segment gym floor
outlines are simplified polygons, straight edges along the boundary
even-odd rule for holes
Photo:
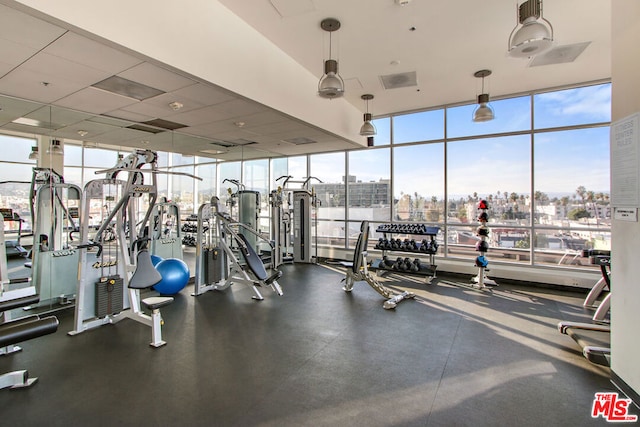
[[[21,344],[24,351],[0,358],[0,373],[24,368],[40,379],[33,387],[21,390],[0,390],[0,418],[5,426],[213,426],[573,426],[608,425],[604,418],[591,419],[591,408],[595,392],[617,391],[609,379],[609,369],[588,363],[573,340],[557,331],[558,320],[587,321],[591,315],[580,306],[586,294],[504,283],[491,292],[474,290],[465,286],[471,277],[441,275],[431,284],[397,275],[382,279],[386,285],[416,292],[418,298],[402,302],[395,310],[383,310],[381,297],[363,281],[355,284],[352,294],[342,291],[342,270],[334,265],[282,265],[282,298],[268,288],[262,289],[264,301],[251,300],[252,290],[236,284],[224,292],[210,292],[192,298],[190,285],[177,295],[174,303],[163,308],[165,347],[150,348],[150,328],[128,319],[71,337],[67,335],[73,323],[73,309],[56,312],[61,324],[57,332]]]

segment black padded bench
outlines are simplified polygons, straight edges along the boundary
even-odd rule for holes
[[[58,319],[54,316],[49,316],[44,318],[34,315],[0,324],[0,348],[10,346],[28,340],[52,333],[56,332],[59,324]],[[9,387],[13,389],[31,386],[38,378],[29,378],[27,370],[18,370],[12,372],[6,373],[0,376],[0,389]],[[30,305],[39,302],[39,295],[29,296],[6,300],[0,302],[0,313],[17,308]]]

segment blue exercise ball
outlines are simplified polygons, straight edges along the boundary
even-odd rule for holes
[[[151,255],[151,261],[153,266],[155,267],[159,262],[163,260],[163,258],[159,256],[155,255]]]
[[[157,262],[156,269],[162,277],[162,280],[153,287],[153,288],[162,295],[174,295],[181,291],[187,284],[190,278],[189,268],[185,262],[176,258],[168,258]]]

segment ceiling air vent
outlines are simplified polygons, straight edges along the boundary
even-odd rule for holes
[[[161,119],[154,119],[147,121],[141,123],[151,126],[153,126],[167,130],[174,130],[183,128],[188,126],[183,124]]]
[[[141,124],[132,124],[132,125],[125,127],[127,128],[137,130],[154,134],[157,134],[165,131],[165,130],[154,127],[148,126]]]
[[[165,93],[164,91],[148,86],[117,76],[113,76],[92,85],[93,87],[117,94],[142,101],[143,100]]]
[[[411,72],[402,73],[380,76],[382,84],[385,89],[392,89],[404,87],[408,87],[417,86],[417,75],[415,71]]]
[[[303,145],[307,144],[316,143],[317,141],[304,137],[295,137],[297,138],[293,138],[282,140],[285,142],[291,143],[295,145]]]
[[[531,67],[573,62],[586,48],[591,42],[584,42],[568,45],[558,46],[546,52],[534,57],[528,65]]]

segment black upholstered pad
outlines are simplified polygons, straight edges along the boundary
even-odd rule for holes
[[[246,247],[246,251],[242,250],[240,251],[243,255],[248,266],[258,280],[266,280],[268,276],[266,270],[262,261],[253,248],[249,243],[246,238],[243,234],[237,234],[242,241]]]
[[[56,332],[59,323],[57,318],[55,316],[51,316],[41,319],[36,316],[34,316],[25,321],[17,321],[9,323],[10,324],[0,326],[0,347],[3,347],[39,337],[44,335]]]

